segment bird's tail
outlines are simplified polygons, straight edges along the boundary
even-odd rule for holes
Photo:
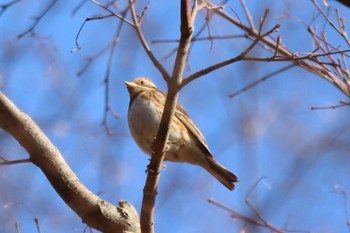
[[[239,181],[238,177],[234,174],[232,173],[220,164],[213,159],[215,158],[209,157],[207,159],[209,164],[210,165],[205,167],[208,172],[210,173],[219,181],[230,190],[234,190],[235,186],[235,184],[234,183]]]

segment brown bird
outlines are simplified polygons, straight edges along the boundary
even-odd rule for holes
[[[239,181],[236,175],[232,173],[220,164],[216,162],[208,147],[206,140],[200,131],[192,121],[181,105],[177,104],[175,114],[170,129],[165,160],[177,162],[184,162],[201,166],[205,169],[230,190],[236,188],[234,183]],[[146,154],[151,155],[151,146],[157,133],[164,107],[166,98],[166,94],[160,91],[149,78],[142,77],[137,78],[130,82],[125,82],[130,95],[130,101],[128,113],[128,122],[130,131],[136,143]]]

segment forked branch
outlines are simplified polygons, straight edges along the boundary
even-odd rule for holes
[[[248,206],[251,211],[252,212],[256,215],[257,219],[255,218],[249,217],[238,212],[212,199],[212,198],[208,199],[208,202],[211,203],[220,208],[223,209],[231,214],[231,217],[245,222],[246,223],[253,225],[262,227],[272,232],[283,233],[294,233],[298,232],[301,233],[305,233],[309,231],[297,230],[291,230],[277,227],[268,222],[259,212],[254,206],[251,201],[251,197],[257,186],[259,184],[263,181],[267,179],[267,177],[262,177],[255,183],[249,191],[245,199]]]
[[[277,40],[267,37],[259,39],[259,43],[267,49],[271,49],[272,53],[281,57],[286,58],[282,61],[290,61],[306,70],[307,70],[326,80],[330,82],[335,86],[347,96],[350,97],[350,82],[348,78],[344,83],[343,77],[339,77],[331,71],[340,64],[331,60],[330,63],[325,63],[319,62],[308,57],[300,57],[296,54],[290,51],[290,50]],[[232,17],[228,14],[221,8],[207,1],[207,9],[210,10],[221,17],[244,31],[251,37],[255,38],[259,38],[260,35],[259,30],[255,30],[254,27],[250,27],[245,25],[240,21]],[[327,53],[318,55],[325,57],[330,53],[335,51],[328,51]],[[347,50],[338,51],[339,54],[344,54]],[[249,59],[252,60],[259,61],[264,61],[264,58],[260,59]],[[326,67],[327,64],[330,68]],[[244,3],[244,0],[240,1]],[[246,13],[250,13],[247,10]],[[327,43],[326,41],[323,42]]]

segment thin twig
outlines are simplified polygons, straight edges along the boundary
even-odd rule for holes
[[[19,224],[18,222],[15,222],[15,225],[16,233],[20,233],[20,229]]]
[[[116,13],[109,9],[104,5],[94,0],[89,0],[92,2],[103,9],[107,11],[114,16],[128,24],[133,27],[135,27],[134,23],[133,23],[125,18],[123,16]]]
[[[229,95],[229,98],[232,98],[250,89],[264,81],[265,81],[277,75],[278,74],[288,70],[296,66],[295,64],[291,64],[291,65],[286,66],[271,73],[266,75],[255,81],[250,83],[239,90]]]
[[[240,34],[242,35],[235,35],[219,36],[201,37],[193,37],[191,41],[191,42],[198,41],[216,40],[222,40],[233,39],[240,38],[244,38],[248,37],[244,34]],[[155,40],[152,40],[151,43],[177,43],[181,40],[177,39],[159,39]]]
[[[88,2],[88,0],[81,0],[74,8],[72,11],[71,15],[74,16],[81,8],[84,4]]]
[[[252,30],[255,31],[256,29],[253,22],[252,17],[247,6],[245,2],[245,0],[240,0],[240,2],[244,11],[248,22]]]
[[[10,165],[24,163],[28,163],[32,162],[30,158],[26,159],[12,160],[6,160],[4,157],[0,156],[0,160],[4,161],[5,162],[0,162],[0,166],[5,165]]]
[[[254,206],[251,201],[251,198],[253,193],[258,185],[264,180],[268,179],[267,177],[263,176],[257,181],[256,182],[251,188],[248,192],[246,196],[245,201],[251,211],[257,216],[259,220],[263,222],[264,225],[269,226],[271,226],[270,225],[259,212]]]
[[[208,67],[196,72],[184,79],[181,85],[181,88],[185,87],[187,84],[200,77],[225,66],[229,65],[238,61],[245,60],[247,56],[251,51],[258,43],[261,39],[274,32],[278,30],[279,26],[280,25],[275,25],[273,28],[266,32],[267,33],[262,34],[262,29],[259,29],[260,35],[256,37],[256,38],[248,48],[239,55],[235,57],[216,64]],[[268,14],[268,11],[266,11],[264,16],[261,20],[259,28],[262,28],[264,24],[266,18]]]
[[[111,44],[108,44],[93,55],[89,57],[85,58],[86,61],[82,68],[78,71],[76,75],[79,76],[80,76],[86,71],[93,61],[94,61],[99,57],[105,53],[108,49],[110,49],[113,43],[109,43]]]
[[[268,178],[266,177],[262,177],[255,183],[249,191],[246,197],[246,202],[251,211],[254,212],[258,219],[248,217],[224,205],[218,202],[211,198],[208,199],[208,202],[213,204],[226,211],[230,213],[232,218],[238,219],[250,224],[263,227],[273,232],[281,233],[302,232],[306,232],[308,231],[296,230],[288,230],[284,228],[279,228],[272,225],[265,219],[263,217],[253,205],[251,202],[251,196],[255,190],[258,184],[262,182],[264,180]]]
[[[350,103],[348,102],[342,101],[338,101],[341,103],[337,105],[333,105],[321,107],[312,106],[310,109],[313,110],[324,110],[335,109],[346,106],[350,107]]]
[[[280,62],[289,61],[293,62],[294,61],[308,60],[312,61],[321,65],[323,64],[327,64],[329,65],[331,64],[335,66],[339,66],[338,65],[334,63],[326,62],[319,61],[314,58],[317,58],[322,57],[334,54],[339,54],[350,51],[350,48],[349,50],[345,50],[330,52],[319,54],[315,54],[311,53],[307,55],[303,56],[300,56],[294,55],[290,57],[281,56],[261,57],[254,57],[246,56],[241,60],[260,61],[265,61],[267,62],[276,61]]]
[[[213,47],[213,41],[215,40],[213,40],[211,35],[210,24],[209,24],[211,16],[211,12],[207,10],[206,13],[205,22],[208,32],[208,36],[210,43],[210,51],[212,51]]]
[[[47,13],[55,4],[58,1],[56,0],[52,0],[49,5],[44,9],[42,13],[37,16],[33,17],[34,21],[32,25],[24,32],[18,35],[17,38],[20,39],[24,36],[29,33],[32,33],[37,25],[40,21]]]
[[[149,8],[150,6],[150,0],[148,0],[148,1],[142,12],[138,17],[139,20],[138,21],[139,24],[141,25],[146,12]]]
[[[0,4],[0,18],[4,12],[10,7],[15,4],[21,1],[22,0],[15,0],[4,4]]]
[[[108,18],[114,16],[113,14],[109,14],[109,15],[100,16],[88,17],[86,18],[78,31],[78,32],[75,39],[76,48],[72,49],[71,51],[72,53],[80,50],[81,48],[79,42],[79,38],[83,28],[84,28],[85,24],[89,21],[95,20],[99,20]]]
[[[332,28],[338,32],[344,39],[346,43],[350,46],[350,41],[348,37],[347,36],[346,31],[342,31],[344,30],[338,28],[333,22],[323,11],[320,7],[315,0],[311,0],[311,1],[322,15],[326,20]]]
[[[104,81],[105,89],[105,108],[103,120],[102,124],[103,124],[109,136],[113,133],[112,132],[108,125],[107,116],[110,111],[115,118],[120,118],[120,115],[116,113],[111,109],[109,99],[109,87],[110,75],[113,62],[114,55],[116,48],[117,44],[118,44],[121,32],[123,27],[124,21],[120,21],[117,28],[112,44],[110,49],[110,53],[108,59],[105,77]],[[127,8],[122,12],[121,16],[124,18],[129,10],[129,8]]]
[[[350,221],[348,209],[348,198],[347,191],[343,188],[338,185],[336,185],[335,190],[336,188],[336,193],[338,193],[342,195],[344,203],[344,209],[346,220],[346,224],[350,229]]]
[[[35,224],[37,228],[37,232],[40,233],[41,233],[39,221],[39,218],[35,217],[34,220]]]
[[[330,70],[319,64],[301,59],[302,60],[294,59],[293,62],[297,65],[325,79],[330,82],[346,95],[350,97],[350,91],[346,84],[345,84],[334,75]],[[205,2],[207,3],[207,8],[212,10],[218,15],[222,17],[229,22],[235,25],[243,30],[250,36],[255,38],[259,37],[259,33],[255,30],[251,29],[234,18],[215,5],[209,2]],[[272,48],[273,53],[276,48],[276,41],[269,38],[263,38],[258,42],[267,47]],[[283,45],[279,43],[278,54],[279,54],[285,57],[295,57],[295,55]]]
[[[150,59],[155,67],[157,68],[162,75],[164,79],[164,80],[168,81],[170,80],[170,76],[163,66],[162,65],[155,56],[151,50],[148,44],[145,39],[139,23],[137,17],[137,15],[135,9],[134,2],[133,0],[129,0],[129,6],[131,13],[133,21],[133,25],[132,25],[135,30],[144,49]]]

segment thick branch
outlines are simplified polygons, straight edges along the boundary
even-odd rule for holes
[[[346,6],[350,8],[350,2],[347,0],[336,0],[340,2]]]
[[[119,201],[119,207],[116,207],[110,203],[101,199],[89,190],[83,185],[75,174],[70,168],[58,150],[50,141],[30,117],[20,110],[0,91],[0,127],[13,136],[23,147],[29,154],[32,162],[41,169],[55,190],[67,204],[74,211],[82,218],[82,221],[90,226],[103,232],[140,232],[138,216],[134,207],[130,204],[124,201]]]
[[[168,83],[168,92],[162,117],[161,121],[154,145],[153,146],[154,150],[152,154],[151,161],[148,168],[148,173],[144,190],[141,214],[141,228],[143,233],[154,232],[154,211],[155,201],[161,168],[165,153],[167,140],[168,140],[170,127],[176,108],[179,88],[181,83],[184,70],[188,54],[190,43],[192,37],[193,29],[190,6],[190,0],[181,0],[181,36],[173,71],[172,77]]]

